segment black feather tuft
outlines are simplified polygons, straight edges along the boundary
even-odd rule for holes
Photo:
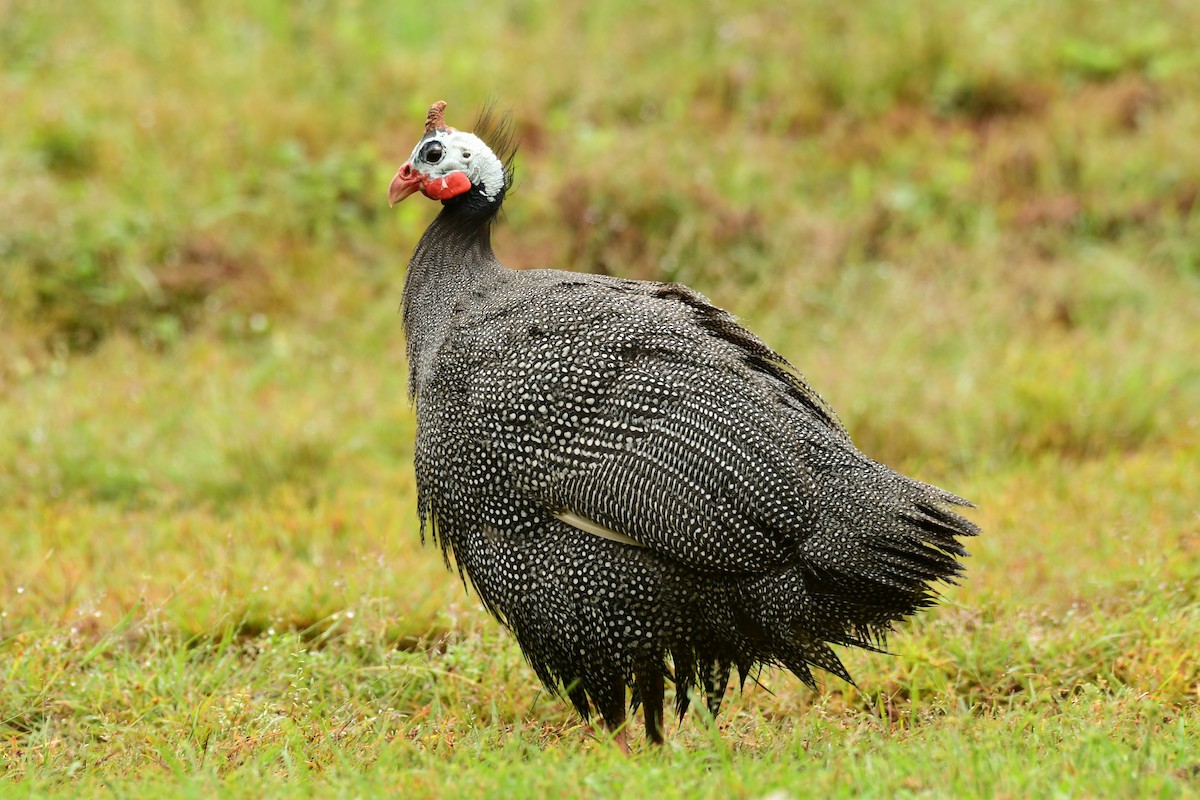
[[[511,190],[514,179],[514,162],[518,147],[518,143],[511,111],[496,112],[496,99],[490,98],[482,107],[471,132],[484,141],[504,166],[505,182],[505,190]]]

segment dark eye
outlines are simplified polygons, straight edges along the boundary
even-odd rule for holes
[[[420,156],[422,160],[429,164],[437,164],[443,158],[443,147],[441,143],[435,140],[428,143],[422,148]]]

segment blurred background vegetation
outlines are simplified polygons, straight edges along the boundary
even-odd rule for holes
[[[431,551],[417,550],[410,458],[412,433],[398,308],[405,262],[436,207],[418,198],[388,210],[385,187],[418,138],[427,105],[445,98],[450,124],[466,129],[488,99],[512,111],[522,147],[496,250],[509,266],[550,266],[688,283],[737,315],[796,364],[837,409],[866,453],[977,500],[984,529],[963,603],[993,607],[1001,647],[950,687],[980,702],[1001,702],[994,685],[1037,606],[1075,615],[1084,596],[1100,638],[1109,620],[1148,602],[1169,653],[1194,645],[1200,536],[1195,509],[1200,432],[1200,4],[1183,2],[872,0],[856,3],[709,0],[684,7],[565,0],[516,2],[113,2],[82,5],[0,0],[0,527],[0,637],[33,682],[63,671],[28,654],[119,642],[136,653],[147,639],[116,636],[137,609],[185,637],[337,628],[355,607],[358,644],[431,641],[451,630],[489,630]],[[1059,667],[1082,681],[1102,662],[1111,685],[1154,685],[1181,704],[1199,678],[1194,666],[1152,679],[1137,670],[1165,659],[1161,650],[1071,658]],[[23,694],[10,683],[0,723],[24,738],[64,717],[53,689]],[[902,665],[888,686],[912,681]],[[1057,616],[1063,634],[1083,623]],[[515,666],[514,686],[533,683]]]
[[[955,4],[930,0],[915,6],[709,2],[688,15],[593,3],[444,3],[401,10],[389,3],[112,3],[74,15],[43,3],[4,4],[0,229],[3,388],[123,337],[176,360],[180,342],[195,335],[228,344],[258,340],[278,326],[328,332],[332,349],[351,323],[383,325],[398,296],[406,257],[432,209],[415,203],[391,212],[380,200],[390,172],[407,156],[431,99],[449,99],[451,119],[465,128],[488,97],[513,110],[522,142],[517,191],[511,196],[500,251],[513,266],[554,266],[692,283],[763,328],[834,398],[867,447],[894,461],[918,451],[959,464],[1041,450],[1093,453],[1174,434],[1197,395],[1188,333],[1195,333],[1200,149],[1196,144],[1200,61],[1190,40],[1200,15],[1192,4],[1150,3],[1127,8],[1101,2]],[[888,399],[839,385],[844,379],[889,386]]]

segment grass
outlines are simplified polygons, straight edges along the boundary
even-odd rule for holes
[[[1200,220],[1199,61],[1188,35],[1200,15],[1190,4],[869,2],[851,8],[717,1],[693,16],[626,3],[439,4],[411,14],[372,0],[347,5],[108,3],[76,16],[20,0],[0,5],[0,445],[0,794],[87,796],[523,795],[712,797],[773,795],[1189,796],[1200,792],[1200,415]],[[891,640],[892,654],[844,653],[859,689],[831,682],[817,695],[778,672],[730,697],[718,721],[689,716],[666,747],[624,759],[539,688],[516,647],[416,535],[409,408],[397,306],[406,258],[434,208],[416,201],[388,211],[383,188],[414,143],[427,103],[443,97],[460,128],[489,94],[513,109],[524,144],[497,249],[506,261],[686,281],[732,311],[797,364],[837,409],[866,453],[978,502],[968,580]]]

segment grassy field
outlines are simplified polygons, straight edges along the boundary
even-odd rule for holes
[[[1200,3],[1013,2],[704,3],[688,14],[632,2],[384,3],[110,2],[69,14],[51,4],[0,0],[0,781],[0,795],[461,797],[1194,796],[1200,793],[1200,49]],[[509,265],[560,267],[687,282],[730,310],[792,360],[836,408],[864,452],[977,502],[968,580],[892,639],[891,654],[843,653],[859,689],[831,680],[816,694],[780,672],[731,695],[716,722],[693,713],[660,751],[640,746],[628,760],[539,687],[516,647],[418,538],[411,459],[413,433],[398,309],[405,262],[435,206],[417,200],[387,209],[386,185],[417,139],[428,103],[447,99],[449,123],[465,128],[489,96],[511,108],[524,145],[496,250]]]

